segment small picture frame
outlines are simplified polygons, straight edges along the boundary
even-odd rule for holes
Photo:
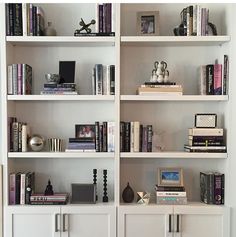
[[[159,35],[159,28],[160,22],[159,11],[146,11],[142,12],[137,12],[137,26],[136,24],[137,31],[137,35],[148,36],[155,36]]]
[[[90,139],[95,140],[95,124],[76,124],[75,127],[75,137],[78,138],[92,138]]]
[[[158,168],[158,186],[167,186],[178,187],[182,187],[184,186],[183,181],[183,172],[182,168]]]

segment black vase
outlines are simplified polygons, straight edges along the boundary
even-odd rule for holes
[[[129,203],[133,202],[134,198],[134,192],[132,188],[130,186],[128,181],[126,188],[123,190],[122,196],[123,200],[125,203]]]

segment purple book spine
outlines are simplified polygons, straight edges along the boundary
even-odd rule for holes
[[[224,179],[223,178],[224,174],[215,174],[214,177],[214,204],[218,204],[218,205],[222,204],[223,195],[223,191],[222,186],[223,188],[223,183]]]
[[[17,64],[17,84],[18,82],[17,90],[17,94],[20,95],[22,94],[22,64]]]
[[[16,203],[16,189],[15,191],[16,183],[16,176],[13,172],[13,174],[10,174],[9,185],[9,205],[15,205]]]

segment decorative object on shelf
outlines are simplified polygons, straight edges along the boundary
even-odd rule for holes
[[[81,184],[75,183],[77,184],[71,184],[72,194],[71,203],[82,203],[87,204],[85,203],[94,204],[96,203],[96,185],[94,184]]]
[[[48,83],[57,84],[58,84],[60,80],[60,76],[61,75],[52,73],[49,73],[45,74],[45,77]]]
[[[44,195],[54,195],[53,188],[52,184],[51,186],[51,182],[52,181],[48,180],[48,183],[45,190]]]
[[[36,151],[36,152],[40,151],[44,148],[45,144],[45,140],[42,136],[38,135],[35,134],[34,136],[33,134],[29,141],[29,145],[32,151]]]
[[[163,186],[180,187],[184,186],[183,181],[183,172],[182,168],[158,168],[158,186]]]
[[[96,22],[94,19],[90,21],[92,22],[88,23],[87,25],[81,17],[81,22],[80,20],[79,24],[81,27],[80,29],[76,29],[74,35],[80,34],[82,30],[83,31],[87,31],[85,32],[88,33],[88,34],[92,32],[92,30],[88,27],[91,25],[95,24]]]
[[[61,152],[62,150],[62,144],[63,140],[58,138],[50,138],[48,139],[49,147],[49,151],[52,152]]]
[[[52,22],[48,22],[48,26],[45,28],[44,33],[45,36],[56,36],[57,34],[56,30],[52,27]]]
[[[138,204],[142,204],[146,205],[149,204],[150,197],[150,193],[146,192],[137,192],[137,202]]]
[[[137,31],[137,35],[150,36],[160,35],[159,34],[159,28],[160,22],[159,15],[159,11],[145,11],[143,12],[137,12],[137,23],[136,27]]]
[[[98,200],[97,189],[97,169],[93,169],[93,183],[96,187],[96,202]]]
[[[134,192],[132,188],[130,186],[128,181],[126,188],[125,186],[125,188],[122,193],[122,198],[125,203],[129,203],[133,202],[134,198]]]
[[[195,114],[195,127],[198,128],[216,128],[217,124],[217,115],[215,114],[210,114],[206,113],[204,114]]]
[[[108,202],[107,189],[107,170],[105,170],[107,169],[103,170],[103,202]]]
[[[154,69],[152,70],[152,74],[150,80],[150,82],[167,83],[169,82],[169,71],[167,69],[167,63],[164,61],[158,62],[160,61],[155,61],[154,64]]]

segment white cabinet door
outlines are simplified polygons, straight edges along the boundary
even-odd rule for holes
[[[134,205],[136,206],[121,206],[119,209],[119,222],[118,237],[142,237],[146,236],[151,237],[172,237],[173,235],[172,223],[173,219],[173,206],[159,206],[155,205],[141,206]]]
[[[96,236],[107,237],[116,237],[116,217],[115,219],[116,213],[116,208],[103,205],[101,206],[66,206],[61,208],[62,228],[62,237],[92,237]]]
[[[229,237],[229,210],[227,207],[208,205],[203,206],[174,206],[174,229],[175,237],[200,237],[198,236],[205,237]],[[179,216],[179,223],[177,223],[177,216]]]
[[[6,224],[4,230],[4,236],[11,237],[60,237],[60,228],[59,223],[57,219],[59,220],[60,214],[60,207],[44,206],[37,207],[33,206],[22,206],[24,207],[18,206],[14,206],[16,207],[11,207],[7,208],[6,213]]]

